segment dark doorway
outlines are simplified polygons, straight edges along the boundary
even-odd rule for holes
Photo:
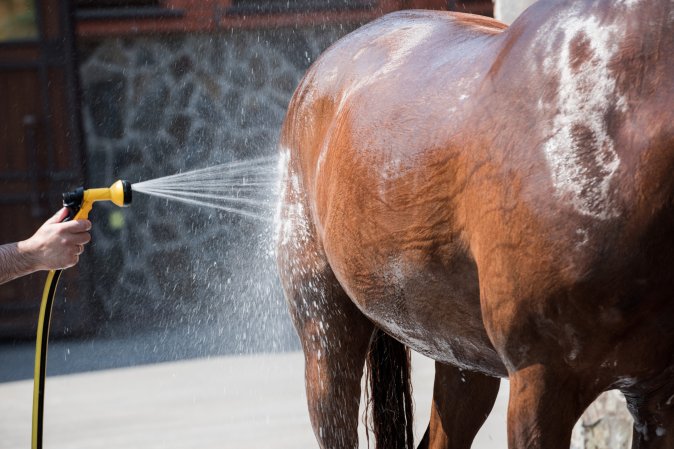
[[[70,2],[62,0],[0,0],[0,206],[2,213],[0,224],[0,240],[4,243],[26,239],[61,206],[60,193],[83,183],[83,161],[84,157],[79,106],[78,83],[73,24]],[[36,326],[39,305],[45,273],[37,273],[0,286],[0,338],[31,337]],[[54,311],[53,333],[62,334],[77,328],[76,323],[81,322],[81,308],[68,306],[68,316],[64,320],[63,307],[57,304]],[[81,273],[72,269],[60,281],[68,286],[65,296],[71,303],[83,305],[77,290],[84,293]]]

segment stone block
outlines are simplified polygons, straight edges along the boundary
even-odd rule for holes
[[[88,109],[93,127],[92,131],[99,137],[113,139],[121,138],[124,131],[124,117],[126,113],[126,80],[122,75],[115,73],[109,73],[108,79],[100,79],[84,85],[84,90],[85,110]]]
[[[171,72],[173,76],[176,80],[180,80],[184,75],[193,70],[193,64],[191,59],[188,55],[184,55],[175,59],[171,65]]]
[[[134,88],[134,97],[133,97],[135,109],[132,116],[132,126],[134,129],[153,132],[158,130],[163,125],[165,109],[170,100],[170,91],[163,79],[158,77],[157,74],[146,74],[136,78]]]

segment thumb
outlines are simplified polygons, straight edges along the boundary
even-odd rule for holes
[[[53,216],[44,223],[48,224],[51,224],[60,223],[68,216],[68,212],[67,208],[64,207],[61,209]]]

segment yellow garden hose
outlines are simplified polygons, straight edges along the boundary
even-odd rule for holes
[[[47,353],[51,314],[55,293],[62,270],[53,270],[48,273],[42,297],[37,330],[34,379],[32,429],[31,449],[42,449],[44,404]],[[65,221],[72,220],[87,219],[94,202],[99,201],[110,201],[121,207],[128,206],[132,199],[132,191],[130,182],[121,180],[116,182],[109,188],[87,189],[79,188],[74,191],[63,194],[64,204],[69,210],[69,216]]]
[[[32,423],[32,449],[42,449],[43,422],[44,402],[44,392],[46,369],[47,348],[51,314],[52,307],[56,289],[62,270],[50,270],[45,285],[40,309],[37,333],[34,375],[33,410]]]

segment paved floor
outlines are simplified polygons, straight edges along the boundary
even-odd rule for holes
[[[310,426],[306,409],[303,382],[303,360],[299,353],[210,358],[49,377],[47,383],[44,445],[46,449],[92,449],[121,447],[127,449],[251,448],[258,449],[312,449],[317,447]],[[30,447],[32,380],[0,383],[0,449],[21,449]],[[413,362],[417,425],[416,434],[420,438],[428,419],[434,367],[429,360],[415,355]],[[508,389],[503,387],[494,409],[476,440],[474,449],[505,449],[505,418]],[[366,447],[363,437],[361,447]]]

